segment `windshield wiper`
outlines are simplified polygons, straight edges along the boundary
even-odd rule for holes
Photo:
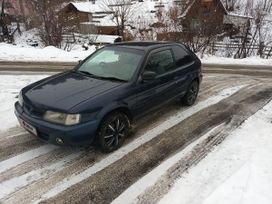
[[[94,78],[107,80],[111,80],[123,82],[127,82],[127,80],[122,79],[115,77],[107,77],[95,75],[87,71],[84,71],[78,70],[76,71],[92,77]]]
[[[77,72],[83,73],[83,74],[91,76],[95,76],[93,74],[87,71],[85,71],[77,70]]]
[[[110,80],[123,82],[127,82],[127,80],[122,79],[115,77],[108,77],[98,76],[94,76],[100,79]]]

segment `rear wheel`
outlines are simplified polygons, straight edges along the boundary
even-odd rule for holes
[[[189,87],[185,95],[181,100],[181,103],[186,106],[190,106],[194,104],[197,98],[199,90],[199,84],[197,80],[194,80]]]
[[[119,148],[123,143],[126,137],[128,136],[129,132],[130,122],[126,114],[119,112],[113,112],[104,119],[100,126],[98,133],[98,144],[103,152],[109,153]]]

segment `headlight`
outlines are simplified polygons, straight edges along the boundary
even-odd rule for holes
[[[46,111],[46,112],[43,118],[47,121],[56,123],[66,125],[74,125],[80,123],[81,115],[79,114],[69,114],[61,113],[50,111]]]
[[[18,97],[18,101],[21,106],[23,106],[23,101],[22,92],[21,90]]]

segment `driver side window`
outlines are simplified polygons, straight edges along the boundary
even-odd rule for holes
[[[148,60],[147,64],[145,68],[146,71],[150,71],[154,72],[158,75],[162,75],[162,74],[166,73],[175,69],[174,61],[171,50],[163,50],[165,51],[160,51],[156,53],[151,54],[151,55]]]

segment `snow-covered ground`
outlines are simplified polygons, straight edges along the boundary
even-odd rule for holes
[[[50,46],[43,48],[36,48],[28,46],[14,45],[2,43],[0,43],[0,61],[51,61],[56,62],[54,61],[67,62],[76,62],[85,58],[95,51],[95,48],[93,47],[86,51],[81,48],[73,50],[69,52]]]
[[[202,63],[213,64],[220,64],[237,65],[252,65],[250,66],[258,65],[262,65],[271,66],[272,64],[272,59],[265,59],[258,57],[250,57],[243,59],[237,59],[221,57],[216,56],[212,55],[204,55],[201,59]]]
[[[219,203],[228,204],[253,204],[258,203],[267,204],[271,203],[272,199],[270,191],[272,187],[272,174],[271,170],[272,164],[271,152],[272,138],[272,100],[267,105],[245,121],[240,127],[232,132],[223,143],[216,147],[199,163],[195,166],[188,169],[187,173],[178,175],[181,179],[176,180],[174,185],[168,193],[160,200],[159,204],[164,204],[168,203],[175,204],[215,204]],[[141,195],[144,193],[157,182],[163,177],[167,177],[165,173],[179,161],[185,158],[189,155],[193,148],[199,145],[215,131],[221,127],[219,125],[194,142],[189,145],[183,150],[168,159],[139,180],[131,186],[118,197],[114,200],[113,204],[137,203],[141,203]]]
[[[190,168],[186,174],[180,175],[181,179],[177,180],[175,184],[168,194],[159,203],[203,203],[207,204],[218,203],[265,203],[271,203],[270,190],[272,186],[272,175],[271,170],[272,164],[271,153],[272,137],[271,139],[272,125],[272,101],[268,105],[251,117],[240,127],[229,135],[225,141],[214,149],[211,153],[198,164]],[[47,188],[37,197],[32,201],[40,201],[51,198],[73,186],[78,184],[106,168],[137,149],[170,128],[178,124],[189,117],[210,106],[217,103],[242,89],[244,85],[231,86],[208,98],[200,101],[194,106],[184,110],[179,110],[174,114],[165,119],[165,121],[150,129],[120,149],[87,167],[63,177],[58,180],[51,186]],[[48,75],[2,75],[0,78],[0,97],[1,109],[0,114],[5,116],[0,119],[1,126],[0,133],[19,124],[13,112],[14,108],[13,106],[20,89],[26,85],[47,76]],[[73,152],[71,155],[64,158],[60,158],[56,163],[51,163],[17,176],[11,177],[0,184],[0,200],[5,198],[37,181],[49,178],[50,173],[55,172],[62,171],[66,168],[68,163],[73,161],[82,156],[83,152]],[[151,186],[164,175],[167,170],[178,162],[189,153],[196,146],[208,137],[213,130],[219,127],[213,129],[202,137],[189,145],[184,150],[179,152],[160,164],[160,165],[141,178],[121,194],[113,203],[132,203],[137,202],[137,196],[144,192],[147,188]],[[58,147],[50,145],[43,145],[29,150],[5,159],[0,162],[0,175],[17,166],[19,168],[24,167],[23,163],[28,162],[45,154],[48,154],[57,149]]]
[[[218,146],[205,158],[196,166],[192,168],[176,182],[174,186],[170,191],[160,202],[161,204],[165,203],[178,204],[186,203],[187,204],[197,204],[201,203],[206,204],[256,204],[254,203],[270,204],[272,200],[271,190],[272,188],[272,159],[271,155],[272,137],[272,100],[268,105],[251,117],[240,127],[231,134],[222,144]]]
[[[14,103],[18,100],[17,97],[19,93],[19,92],[23,87],[47,76],[48,75],[0,75],[0,105],[1,103],[0,115],[5,117],[0,117],[0,122],[1,124],[0,129],[0,133],[12,127],[16,126],[17,122],[17,120],[14,114]]]
[[[49,47],[41,48],[40,47],[36,48],[25,45],[15,45],[0,43],[0,62],[3,61],[41,61],[64,62],[76,62],[85,58],[95,51],[95,47],[91,47],[88,51],[83,50],[83,48],[77,47],[69,52],[50,46]],[[272,65],[272,59],[262,59],[258,57],[251,57],[244,59],[237,59],[220,57],[209,55],[205,55],[201,59],[202,63],[215,64],[243,65],[265,65],[269,66]]]

